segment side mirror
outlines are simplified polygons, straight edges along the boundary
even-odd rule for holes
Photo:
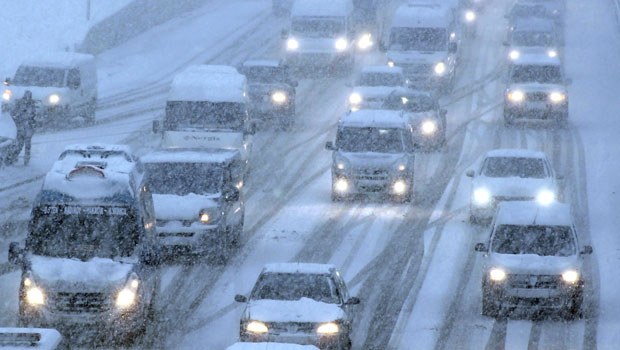
[[[281,31],[281,38],[285,40],[288,39],[289,35],[289,31],[285,29]]]
[[[222,196],[225,201],[230,202],[234,202],[238,201],[240,197],[240,193],[238,189],[236,187],[232,186],[224,190]]]
[[[11,242],[9,246],[8,255],[8,259],[9,263],[14,264],[19,264],[23,261],[24,250],[20,248],[19,243],[17,242]]]
[[[236,302],[243,303],[247,302],[247,297],[243,295],[238,295],[240,294],[236,295],[235,295],[234,299]]]
[[[11,79],[10,77],[6,77],[3,83],[5,86],[9,86],[11,83]]]
[[[449,42],[449,47],[448,49],[449,53],[456,53],[458,48],[458,47],[457,43],[453,42],[451,42],[450,44]]]
[[[589,255],[593,253],[593,249],[592,246],[588,245],[585,245],[580,253],[582,255]]]
[[[571,85],[573,82],[571,78],[567,78],[565,81],[566,86],[567,85]]]
[[[475,251],[480,252],[487,252],[488,249],[484,243],[477,243],[475,246]]]
[[[162,261],[161,254],[161,252],[153,247],[151,247],[147,249],[143,249],[140,253],[140,259],[141,263],[147,266],[153,266],[153,267],[161,265]]]
[[[355,305],[360,304],[360,299],[357,297],[350,297],[349,299],[345,301],[345,304],[348,305]]]
[[[337,149],[332,141],[327,141],[325,147],[327,150],[336,151]]]
[[[469,170],[466,172],[466,176],[469,177],[474,177],[475,175],[475,171],[473,170]]]
[[[244,134],[249,135],[253,135],[256,133],[257,125],[256,127],[256,122],[253,120],[252,120],[247,123],[246,124],[244,132]]]
[[[162,132],[161,123],[159,120],[154,120],[153,122],[152,129],[153,133],[157,134],[158,133]]]

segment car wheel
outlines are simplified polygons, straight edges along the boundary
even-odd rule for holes
[[[504,121],[504,125],[508,127],[510,127],[514,126],[514,118],[512,114],[505,110],[504,109],[503,115]]]
[[[242,219],[241,223],[236,226],[234,230],[231,243],[232,247],[237,248],[241,247],[241,242],[243,234],[244,223],[244,219]]]
[[[566,317],[564,317],[568,320],[572,320],[579,319],[583,317],[582,304],[583,306],[583,294],[580,293],[572,298],[570,302],[570,306],[566,311]]]

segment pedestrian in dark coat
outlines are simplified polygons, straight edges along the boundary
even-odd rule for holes
[[[31,149],[31,141],[35,131],[36,125],[36,110],[35,101],[33,100],[31,91],[26,90],[22,98],[17,100],[11,112],[11,115],[14,120],[17,129],[16,144],[9,162],[11,164],[16,162],[22,148],[24,148],[24,165],[28,165],[30,159]]]

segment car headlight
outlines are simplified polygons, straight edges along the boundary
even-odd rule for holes
[[[59,103],[60,101],[60,96],[57,94],[52,94],[48,96],[48,101],[49,103],[54,105]]]
[[[362,96],[358,93],[352,93],[349,97],[349,103],[352,105],[357,105],[361,103],[363,99],[362,100]]]
[[[208,209],[202,209],[199,214],[199,220],[202,224],[211,225],[216,223],[219,218],[219,212],[216,210],[212,208]]]
[[[476,19],[476,13],[472,10],[467,10],[465,13],[465,20],[470,23],[475,21]]]
[[[397,195],[402,195],[406,193],[407,189],[407,183],[403,180],[396,180],[392,186],[393,193]]]
[[[336,40],[334,46],[337,51],[343,51],[347,49],[348,48],[348,44],[347,40],[343,38],[340,38]]]
[[[556,50],[548,50],[547,55],[548,53],[548,57],[552,58],[557,57],[558,54]]]
[[[298,49],[299,47],[299,43],[296,39],[292,38],[289,38],[287,41],[286,46],[288,51],[294,51]]]
[[[492,281],[499,282],[503,281],[506,279],[507,275],[505,271],[503,269],[499,268],[492,268],[489,272],[489,277]]]
[[[364,33],[364,34],[360,36],[357,42],[358,49],[365,50],[373,46],[372,35],[369,33]]]
[[[473,200],[475,204],[480,205],[487,205],[490,203],[491,199],[491,195],[489,191],[487,189],[483,188],[478,188],[474,190],[473,195]]]
[[[568,282],[566,283],[574,284],[578,282],[580,278],[580,277],[579,273],[575,270],[568,270],[562,273],[562,277],[563,281]]]
[[[521,91],[515,90],[517,91],[512,91],[508,93],[508,99],[511,101],[516,103],[521,102],[525,100],[525,94]]]
[[[125,286],[117,293],[115,303],[118,308],[123,309],[127,309],[132,307],[136,304],[137,300],[138,286],[139,288],[140,283],[139,279],[135,273],[132,273]]]
[[[278,104],[282,104],[286,102],[287,100],[287,96],[285,92],[281,91],[276,91],[272,93],[271,98],[274,103]]]
[[[566,95],[563,93],[559,92],[553,92],[549,94],[549,100],[553,103],[560,103],[566,100]]]
[[[434,70],[435,74],[439,75],[443,75],[446,71],[446,66],[444,62],[439,62],[434,66]]]
[[[257,334],[263,334],[268,332],[269,330],[266,324],[262,322],[258,321],[250,321],[246,326],[246,331]]]
[[[406,170],[407,169],[407,165],[404,163],[400,163],[399,165],[398,163],[397,170],[402,172]]]
[[[520,52],[517,50],[511,50],[509,54],[509,58],[512,60],[517,60],[520,56]]]
[[[426,135],[430,135],[434,134],[437,130],[437,123],[433,120],[424,120],[421,125],[421,129],[422,133]]]
[[[337,334],[340,332],[340,328],[338,324],[334,322],[327,322],[329,323],[324,323],[318,326],[316,331],[318,334],[325,335],[330,335]]]
[[[30,274],[28,272],[24,278],[23,277],[22,284],[25,291],[25,299],[28,304],[32,306],[40,306],[45,304],[45,295],[44,290],[36,286]]]
[[[3,91],[2,97],[3,101],[7,102],[11,100],[12,96],[12,91],[8,89],[7,89]]]
[[[343,193],[347,192],[349,188],[349,183],[347,179],[345,178],[339,178],[335,181],[334,185],[334,189],[336,192]]]
[[[550,204],[554,202],[555,200],[555,194],[553,191],[547,190],[541,190],[537,195],[536,199],[538,203],[545,206]]]
[[[393,67],[395,66],[395,62],[391,60],[389,60],[388,59],[387,64],[389,67]]]

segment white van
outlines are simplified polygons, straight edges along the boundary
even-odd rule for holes
[[[450,89],[453,83],[457,61],[457,22],[454,9],[437,3],[408,3],[400,6],[396,11],[389,29],[387,38],[383,38],[381,45],[383,50],[387,52],[388,65],[401,66],[412,87],[436,89],[446,91]]]
[[[163,132],[162,148],[210,148],[233,149],[239,150],[243,161],[247,165],[252,144],[252,136],[255,126],[248,113],[248,98],[246,77],[238,72],[235,67],[216,65],[196,65],[188,67],[174,78],[168,95],[163,123],[155,121],[153,127],[153,132]]]
[[[65,122],[75,117],[81,117],[87,122],[91,123],[95,121],[95,114],[97,102],[97,76],[95,58],[91,55],[68,52],[61,52],[52,55],[25,60],[18,68],[13,78],[7,78],[4,83],[5,87],[2,97],[2,111],[10,111],[17,99],[21,98],[26,90],[30,90],[39,110],[37,114],[39,123],[44,125],[53,122]]]
[[[353,5],[351,0],[297,0],[293,5],[290,18],[289,29],[283,31],[287,62],[293,66],[298,66],[309,63],[320,65],[335,65],[349,70],[353,68],[355,52],[355,30],[353,20]]]

